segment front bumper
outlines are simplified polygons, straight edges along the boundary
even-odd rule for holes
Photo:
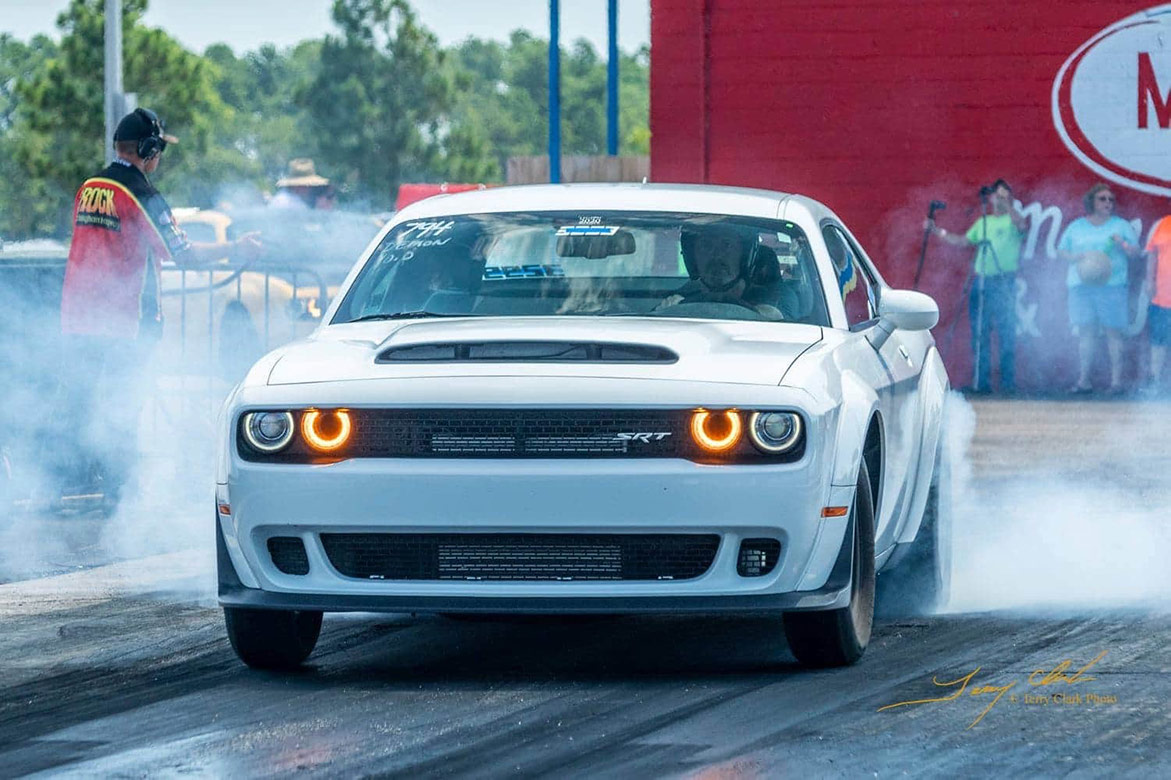
[[[220,525],[216,523],[217,566],[219,577],[218,595],[221,606],[231,608],[350,612],[486,614],[645,614],[668,613],[760,613],[836,609],[848,606],[851,586],[854,523],[847,523],[843,540],[827,580],[823,586],[814,590],[745,595],[699,596],[581,596],[565,595],[553,597],[527,596],[504,597],[425,595],[379,595],[352,593],[319,593],[271,591],[247,587],[240,581],[228,552]]]
[[[785,465],[715,466],[670,459],[557,461],[360,459],[318,466],[234,462],[228,485],[221,487],[232,511],[217,518],[221,604],[235,607],[346,611],[527,613],[746,612],[838,608],[848,601],[851,546],[847,518],[821,518],[822,506],[851,504],[853,490],[829,486],[823,449],[812,448],[801,461]],[[636,534],[707,533],[721,537],[714,561],[701,577],[672,581],[627,581],[374,580],[345,577],[333,566],[320,541],[321,533],[377,533]],[[740,540],[761,537],[780,540],[782,553],[775,569],[762,577],[739,576],[736,564]],[[296,576],[278,571],[267,550],[269,537],[294,535],[304,542],[310,573]]]

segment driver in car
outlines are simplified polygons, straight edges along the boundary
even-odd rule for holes
[[[752,247],[745,237],[736,230],[720,226],[712,226],[696,231],[684,231],[681,237],[681,247],[685,264],[692,278],[683,288],[665,299],[656,307],[656,311],[680,304],[697,303],[723,303],[737,305],[753,310],[765,319],[780,320],[784,317],[777,307],[765,303],[753,302],[750,287],[749,257]]]

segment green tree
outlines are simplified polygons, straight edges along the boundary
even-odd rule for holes
[[[0,237],[22,238],[37,232],[51,232],[55,223],[43,208],[38,208],[37,196],[41,189],[36,182],[24,185],[23,172],[17,157],[17,126],[19,100],[16,93],[18,85],[32,76],[47,60],[56,55],[57,46],[49,36],[37,35],[27,45],[5,34],[0,36]]]
[[[627,155],[649,155],[651,136],[649,126],[650,95],[649,90],[650,53],[649,46],[643,45],[632,55],[621,54],[619,70],[619,153]]]
[[[7,33],[2,33],[0,37],[0,135],[9,129],[14,121],[16,109],[18,104],[15,93],[16,86],[21,81],[27,79],[47,60],[57,53],[57,45],[49,36],[37,35],[27,44],[17,40]]]
[[[238,55],[224,43],[210,46],[202,56],[185,50],[165,33],[142,25],[147,0],[123,0],[124,88],[138,94],[138,104],[155,108],[182,142],[168,150],[155,182],[173,204],[211,206],[238,184],[254,190],[271,188],[293,157],[314,156],[320,172],[340,183],[343,199],[385,209],[401,181],[499,181],[510,156],[542,154],[547,145],[547,42],[519,29],[504,42],[471,38],[445,51],[417,20],[407,0],[334,0],[335,34],[282,49],[267,44]],[[103,138],[103,0],[73,0],[57,20],[61,40],[38,35],[27,43],[0,34],[0,236],[68,235],[73,194],[82,180],[101,168],[109,139]],[[604,153],[606,63],[586,41],[572,43],[562,54],[562,139],[565,154]],[[645,155],[649,147],[649,50],[645,47],[620,59],[620,153]]]
[[[299,98],[307,93],[316,76],[320,59],[321,41],[303,41],[292,48],[280,49],[268,43],[239,57],[225,44],[214,44],[205,51],[204,57],[216,67],[215,86],[221,98],[232,111],[232,119],[217,130],[217,145],[236,149],[249,160],[256,175],[256,184],[268,189],[285,169],[290,158],[312,155],[316,145],[308,112]]]
[[[503,169],[509,156],[542,154],[547,150],[548,116],[548,42],[519,29],[512,33],[507,44],[471,38],[452,48],[453,68],[466,87],[460,89],[452,113],[479,130]],[[586,40],[578,40],[562,53],[562,145],[564,154],[604,154],[606,150],[606,63]],[[632,55],[620,54],[619,104],[619,153],[624,154],[647,154],[649,150],[649,50],[644,47]]]
[[[73,0],[56,22],[62,35],[58,50],[25,78],[18,79],[14,90],[18,102],[6,141],[24,195],[0,191],[0,201],[23,196],[31,202],[31,214],[20,216],[20,224],[13,225],[7,212],[0,229],[17,234],[67,234],[73,195],[81,181],[101,168],[108,139],[104,139],[103,88],[103,51],[104,21],[102,0]],[[124,87],[138,94],[139,104],[153,108],[168,122],[168,130],[182,137],[182,143],[169,151],[155,183],[175,202],[196,202],[209,197],[209,181],[223,176],[228,171],[247,167],[243,156],[210,149],[214,127],[230,119],[230,112],[213,88],[213,66],[183,48],[162,31],[145,27],[141,22],[147,0],[125,0],[123,13]]]
[[[303,94],[317,140],[318,156],[329,169],[340,172],[356,196],[377,207],[389,203],[402,180],[430,180],[455,164],[443,152],[444,131],[452,128],[448,116],[453,98],[453,83],[435,36],[420,25],[406,0],[335,0],[332,15],[340,34],[327,36],[321,50],[320,66],[312,86]],[[473,154],[480,148],[473,134],[462,132],[455,139]]]

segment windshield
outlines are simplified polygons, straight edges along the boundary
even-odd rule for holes
[[[402,223],[389,232],[355,279],[332,322],[432,316],[638,316],[791,322],[829,325],[825,303],[807,238],[797,226],[783,221],[665,213],[593,212],[585,213],[517,213],[472,215]]]

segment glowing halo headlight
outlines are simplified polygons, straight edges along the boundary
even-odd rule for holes
[[[740,413],[736,410],[726,410],[721,414],[699,409],[692,414],[691,431],[693,438],[704,450],[715,453],[727,452],[738,443],[741,437],[743,427]]]
[[[764,453],[777,454],[790,450],[799,440],[802,432],[801,418],[796,414],[789,412],[753,412],[749,422],[749,436],[755,446]]]
[[[323,452],[331,452],[340,448],[349,440],[352,429],[351,419],[347,410],[341,409],[325,412],[310,408],[301,417],[301,432],[304,439],[313,449]]]
[[[261,411],[245,414],[243,421],[243,430],[245,438],[249,445],[261,453],[273,453],[283,449],[292,439],[295,428],[292,414],[286,411]]]

